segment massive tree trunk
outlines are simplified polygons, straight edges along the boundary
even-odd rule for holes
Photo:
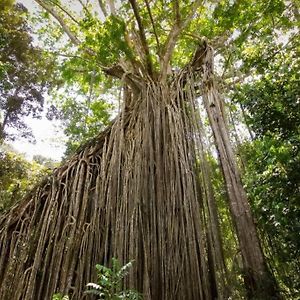
[[[224,119],[222,104],[215,87],[212,75],[212,54],[205,44],[197,50],[191,63],[170,78],[163,71],[162,76],[138,75],[126,71],[123,64],[104,69],[106,73],[120,78],[124,85],[123,111],[112,125],[80,150],[67,162],[55,171],[44,183],[8,212],[0,217],[0,299],[9,300],[50,299],[55,292],[68,293],[72,299],[83,299],[88,297],[82,294],[86,283],[96,281],[94,267],[98,263],[107,265],[114,256],[123,263],[134,260],[134,268],[123,284],[125,288],[134,288],[141,292],[146,300],[195,299],[205,300],[225,298],[226,270],[218,225],[218,217],[210,180],[209,169],[205,159],[197,115],[197,94],[200,88],[215,138],[228,193],[231,212],[235,224],[244,265],[245,279],[250,298],[256,296],[276,297],[275,284],[269,276],[245,192],[242,186]]]
[[[113,256],[123,263],[134,260],[134,267],[124,285],[142,292],[145,299],[204,299],[208,300],[218,293],[211,286],[209,278],[214,278],[216,273],[208,267],[206,229],[203,214],[203,205],[196,161],[198,151],[195,118],[195,95],[194,86],[188,70],[183,70],[169,85],[151,81],[143,82],[139,92],[125,88],[124,97],[124,110],[112,126],[87,145],[61,167],[57,169],[47,181],[0,219],[0,298],[4,300],[35,299],[50,299],[54,292],[70,293],[71,299],[82,299],[85,284],[95,280],[94,266],[98,263],[107,264]]]

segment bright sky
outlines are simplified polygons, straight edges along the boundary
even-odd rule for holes
[[[23,139],[21,141],[20,139],[10,143],[18,152],[23,153],[28,159],[32,159],[33,156],[38,154],[59,161],[62,157],[65,150],[65,141],[66,139],[62,131],[63,131],[62,127],[59,121],[50,121],[43,117],[42,119],[38,119],[26,118],[25,121],[27,125],[31,128],[33,135],[36,140],[35,144],[29,142]],[[35,12],[37,8],[37,3],[33,0],[18,0],[18,2],[23,4],[30,12]],[[73,9],[81,9],[80,3],[76,1],[74,2],[70,0],[64,0],[67,4],[71,5]]]
[[[41,119],[37,119],[27,118],[26,123],[32,130],[34,136],[36,140],[35,144],[29,142],[23,139],[20,139],[10,143],[18,152],[23,153],[28,159],[32,159],[33,156],[38,154],[58,161],[61,159],[65,150],[64,141],[65,138],[59,121],[49,121],[44,117]]]
[[[37,155],[38,154],[56,160],[60,160],[65,150],[64,141],[64,136],[59,121],[50,121],[43,117],[42,119],[38,119],[26,118],[26,123],[32,130],[34,136],[36,140],[35,144],[29,142],[23,139],[20,139],[10,143],[17,151],[25,154],[28,159],[32,159],[33,155]],[[34,1],[30,0],[19,0],[18,2],[22,3],[25,6],[30,10],[35,10],[35,5]]]

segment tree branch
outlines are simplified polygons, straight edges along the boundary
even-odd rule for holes
[[[140,81],[140,77],[132,73],[128,72],[125,71],[123,67],[119,64],[116,64],[110,67],[103,68],[103,72],[106,74],[120,79],[127,83],[133,90],[138,91],[142,88],[142,84]]]
[[[56,20],[61,26],[64,31],[68,36],[73,44],[77,46],[81,44],[81,42],[69,28],[63,19],[53,8],[46,4],[41,0],[33,0],[37,3],[53,16]],[[90,48],[85,47],[84,51],[91,55],[95,55],[95,52]]]
[[[107,17],[108,14],[107,11],[105,3],[103,3],[103,0],[98,0],[98,2],[100,9],[102,12],[105,18],[106,17]]]
[[[78,45],[80,44],[80,40],[74,35],[66,24],[62,17],[55,11],[52,7],[40,0],[35,0],[36,4],[37,3],[53,16],[58,22],[61,26],[64,31],[68,36],[73,43],[73,44]]]
[[[180,17],[179,15],[177,16],[174,24],[167,38],[167,40],[163,48],[163,52],[161,56],[161,79],[164,80],[166,79],[168,69],[171,57],[173,53],[174,49],[175,46],[179,36],[183,29],[186,28],[191,21],[196,11],[200,5],[202,1],[200,0],[195,0],[190,10],[190,14],[186,17],[184,21],[180,21]],[[176,7],[177,4],[175,2],[175,11],[177,10]],[[178,13],[177,11],[176,16],[179,12],[179,8],[178,7]]]
[[[179,4],[178,0],[175,0],[174,3],[175,19],[178,24],[180,24],[181,20],[179,5]]]
[[[53,0],[49,1],[53,3],[52,4],[56,6],[61,10],[74,22],[79,25],[79,22],[64,8],[58,3],[56,2],[58,1],[51,1]]]
[[[105,74],[113,76],[125,81],[129,85],[134,89],[137,90],[141,87],[138,76],[129,71],[131,69],[127,65],[123,65],[121,61],[119,63],[109,67],[98,64],[99,66]],[[79,46],[81,42],[71,31],[63,19],[52,7],[45,3],[41,0],[34,0],[38,4],[53,16],[68,36],[74,45]],[[94,56],[95,52],[90,48],[85,47],[83,50],[90,55]],[[55,53],[58,55],[62,55],[63,54]],[[67,57],[69,55],[63,55]],[[78,56],[72,56],[75,57],[80,57]]]
[[[86,6],[81,0],[78,0],[78,2],[79,2],[86,13],[87,15],[91,16],[91,13]]]
[[[130,3],[132,7],[136,20],[138,24],[139,30],[139,34],[140,38],[144,53],[145,53],[145,59],[148,72],[150,76],[153,74],[152,62],[148,45],[146,38],[144,27],[142,23],[142,21],[138,11],[136,0],[129,0]]]
[[[94,59],[93,61],[91,56],[91,59],[86,58],[82,57],[83,56],[69,54],[61,53],[57,51],[58,52],[52,52],[53,55],[69,58],[76,58],[86,62],[90,62],[89,63],[96,61]],[[103,65],[99,64],[101,63],[96,62],[96,64],[99,68],[103,69]]]
[[[116,15],[116,8],[115,7],[114,0],[108,0],[108,2],[110,9],[112,15]]]
[[[148,0],[145,0],[146,5],[147,9],[151,22],[156,42],[158,51],[159,54],[160,52],[160,45],[156,30],[154,23],[153,17],[151,11],[150,6]]]

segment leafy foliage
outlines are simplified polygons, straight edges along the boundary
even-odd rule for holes
[[[61,293],[56,293],[58,294],[54,294],[52,298],[52,300],[69,300],[69,296],[60,294]]]
[[[22,155],[15,152],[7,147],[2,146],[0,152],[0,211],[9,209],[11,205],[15,203],[25,196],[28,191],[29,191],[45,177],[49,172],[48,168],[34,161],[30,162],[25,159]]]
[[[58,103],[55,109],[59,119],[63,122],[64,132],[67,138],[65,155],[69,155],[75,152],[75,151],[79,146],[97,135],[103,128],[110,123],[113,105],[102,99],[98,99],[95,92],[94,97],[97,99],[91,99],[92,97],[87,98],[79,93],[75,96],[66,94],[60,98],[62,101]]]
[[[53,67],[52,60],[40,49],[34,46],[27,21],[27,11],[23,5],[19,4],[13,4],[9,2],[1,2],[0,13],[0,140],[7,139],[13,139],[17,136],[28,137],[32,137],[30,130],[21,118],[29,115],[38,119],[43,108],[44,100],[43,95],[50,83],[51,71]],[[6,128],[15,128],[19,132],[15,133],[8,132]]]
[[[246,155],[247,162],[248,162],[244,179],[250,198],[257,221],[263,233],[265,246],[271,263],[278,273],[278,277],[279,282],[283,283],[283,287],[286,292],[294,297],[299,296],[299,283],[297,274],[299,274],[299,266],[298,262],[300,245],[299,246],[300,210],[299,204],[300,194],[300,168],[299,170],[300,160],[299,151],[290,143],[273,136],[259,139],[250,144],[245,144],[242,152]]]
[[[237,99],[245,108],[249,114],[248,123],[259,137],[270,134],[274,134],[285,139],[296,138],[300,125],[300,79],[299,75],[300,65],[300,60],[296,51],[297,43],[288,53],[279,47],[270,51],[274,53],[279,52],[266,62],[261,56],[257,56],[257,67],[265,74],[259,79],[250,84],[245,84],[240,87],[240,92],[236,95]]]
[[[39,165],[44,166],[47,168],[52,169],[56,167],[58,163],[54,160],[50,158],[45,157],[42,155],[33,155],[33,161],[39,164]]]
[[[265,59],[266,48],[260,52],[255,52],[255,56],[250,56],[247,65],[252,66],[256,73],[262,74],[251,82],[240,86],[235,93],[236,100],[243,108],[246,113],[246,121],[255,133],[255,141],[247,142],[242,146],[241,153],[244,157],[246,164],[244,179],[256,218],[263,237],[265,250],[268,254],[270,262],[274,268],[282,288],[290,299],[299,298],[300,288],[298,279],[299,269],[298,263],[300,244],[299,230],[300,226],[300,167],[300,112],[299,57],[296,52],[300,42],[291,34],[287,44],[269,44],[269,60]]]
[[[125,41],[125,31],[126,27],[123,19],[117,16],[112,15],[102,22],[94,18],[92,19],[90,15],[81,20],[81,27],[85,32],[86,36],[85,41],[82,46],[84,47],[87,46],[94,50],[97,54],[97,59],[101,64],[105,65],[109,65],[115,62],[122,57],[125,58],[132,58],[133,54]]]
[[[127,299],[130,300],[137,300],[142,299],[140,294],[133,290],[122,290],[122,282],[124,278],[129,272],[129,270],[132,266],[132,261],[128,263],[123,266],[121,266],[118,260],[112,257],[112,268],[109,268],[102,265],[96,265],[98,279],[98,283],[88,283],[87,286],[88,288],[87,293],[96,295],[100,298],[98,299],[115,300]]]

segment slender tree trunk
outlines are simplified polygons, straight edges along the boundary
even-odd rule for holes
[[[241,111],[243,116],[244,121],[248,131],[250,137],[252,141],[253,141],[255,137],[254,138],[254,134],[248,123],[247,118],[247,116],[245,110],[243,106],[243,104],[240,104]]]
[[[213,78],[213,57],[212,48],[206,47],[204,55],[205,55],[203,67],[203,88],[204,92],[203,97],[204,103],[212,129],[226,186],[229,200],[229,204],[231,213],[236,229],[243,261],[244,274],[244,279],[249,298],[262,299],[278,299],[277,287],[275,281],[270,274],[267,267],[258,236],[248,200],[242,184],[240,175],[231,143],[229,138],[229,134],[225,118],[223,103],[215,85]]]
[[[239,150],[239,152],[236,152],[236,156],[238,153],[239,159],[239,161],[240,171],[242,175],[244,173],[246,168],[246,164],[244,156],[241,152],[240,149],[242,142],[239,137],[239,134],[236,126],[235,123],[234,117],[231,109],[229,109],[230,123],[232,125],[233,129],[233,135],[235,140],[235,144],[234,148]]]
[[[215,284],[217,291],[217,295],[218,299],[227,299],[230,294],[230,288],[228,280],[228,275],[224,257],[223,246],[221,235],[219,218],[216,200],[214,194],[212,182],[211,168],[208,161],[208,152],[203,140],[205,135],[202,121],[199,114],[195,121],[197,123],[199,135],[199,153],[199,157],[200,177],[205,209],[204,210],[206,218],[207,230],[207,237],[209,248],[209,262],[211,262],[210,271],[215,273],[211,280],[211,281],[215,280]]]

